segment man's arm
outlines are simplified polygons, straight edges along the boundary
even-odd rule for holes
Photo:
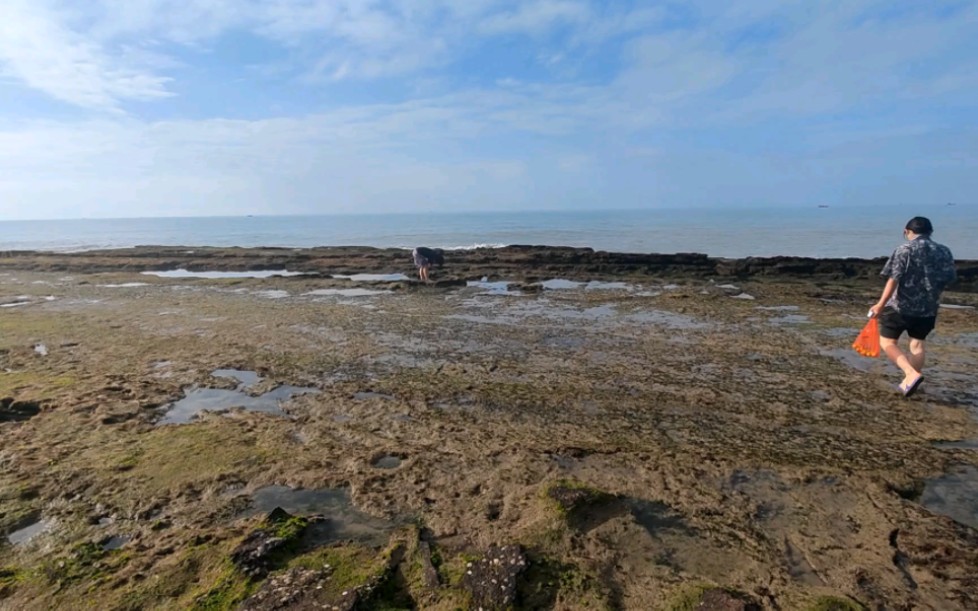
[[[895,291],[898,285],[896,280],[892,277],[887,280],[879,301],[870,309],[871,317],[875,317],[878,316]]]

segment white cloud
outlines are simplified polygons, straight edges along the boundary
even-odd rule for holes
[[[31,87],[40,90],[57,99],[83,107],[102,110],[116,110],[120,100],[150,100],[169,96],[166,86],[168,79],[118,61],[98,45],[75,33],[59,21],[56,11],[38,0],[7,0],[0,24],[0,74],[22,80]]]
[[[2,0],[5,20],[0,21],[0,88],[23,84],[102,118],[74,123],[36,122],[0,132],[0,215],[9,217],[144,214],[199,214],[362,210],[389,211],[399,206],[497,208],[621,197],[623,204],[656,201],[707,203],[721,193],[748,204],[752,197],[774,199],[804,189],[818,196],[834,190],[864,194],[873,182],[890,184],[883,166],[916,168],[920,186],[904,185],[908,193],[922,193],[938,179],[972,186],[976,180],[960,177],[974,166],[973,139],[940,128],[945,101],[964,114],[978,98],[978,1],[949,19],[911,3],[900,5],[911,12],[879,15],[880,0],[836,4],[813,11],[809,2],[764,0],[723,4],[705,0],[632,8],[575,0],[469,0],[137,0],[74,4],[66,0]],[[163,99],[190,67],[206,78],[208,67],[167,53],[205,56],[229,32],[258,36],[278,51],[274,66],[253,66],[251,73],[268,82],[301,76],[311,89],[329,80],[410,76],[391,81],[398,98],[369,90],[381,103],[340,107],[326,99],[314,114],[232,121],[218,117],[159,122],[105,111],[133,110],[130,101]],[[562,71],[537,78],[492,73],[480,78],[450,72],[456,57],[489,47],[502,36],[523,36],[537,69]],[[285,108],[307,108],[291,82],[288,93],[261,102]],[[880,117],[898,106],[909,116]]]
[[[479,27],[481,31],[490,34],[526,33],[538,34],[547,30],[555,24],[580,23],[587,21],[592,13],[587,3],[568,0],[535,0],[531,2],[520,2],[513,10],[501,11],[483,20]]]
[[[9,171],[0,180],[0,216],[10,218],[94,215],[154,215],[364,211],[392,211],[404,206],[450,209],[527,205],[526,197],[545,176],[527,171],[532,155],[529,151],[514,155],[514,150],[472,152],[471,143],[501,134],[526,134],[530,128],[519,108],[534,102],[523,95],[492,96],[470,93],[401,104],[351,108],[299,118],[144,122],[131,119],[94,121],[78,124],[39,123],[0,133],[0,165]],[[548,130],[580,131],[584,120],[580,109],[555,104],[552,111],[563,117]]]

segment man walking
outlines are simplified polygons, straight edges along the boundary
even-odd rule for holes
[[[896,247],[880,274],[888,279],[880,299],[870,310],[870,316],[878,317],[880,332],[880,346],[887,356],[903,373],[904,377],[898,388],[905,397],[909,397],[917,390],[924,378],[922,374],[925,360],[925,339],[935,326],[941,294],[956,278],[953,255],[947,247],[930,240],[933,229],[930,220],[924,217],[914,217],[905,226],[904,235],[908,242]],[[897,341],[905,331],[909,337],[909,356],[900,347]]]

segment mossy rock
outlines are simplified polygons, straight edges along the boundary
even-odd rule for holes
[[[822,596],[817,599],[813,605],[808,611],[866,611],[866,607],[859,603],[848,598],[828,596]]]
[[[574,480],[560,480],[547,487],[545,493],[547,497],[555,503],[558,510],[562,515],[569,516],[585,508],[606,504],[614,500],[615,496]]]
[[[760,605],[746,594],[729,589],[705,584],[693,584],[685,588],[663,608],[667,611],[760,611]]]
[[[11,567],[0,567],[0,598],[7,596],[13,591],[24,578],[24,572],[19,569]]]
[[[88,542],[74,546],[67,556],[54,559],[46,563],[42,568],[42,572],[49,582],[65,585],[83,580],[91,582],[108,573],[111,568],[107,559],[113,552],[106,551],[99,544]]]
[[[250,533],[238,546],[231,555],[231,562],[245,574],[252,577],[262,577],[271,569],[280,564],[289,553],[295,549],[310,522],[308,518],[293,516],[280,508],[275,508],[265,519],[260,527]]]
[[[574,608],[603,609],[613,608],[609,601],[607,587],[599,577],[570,562],[561,561],[556,557],[542,555],[533,551],[527,551],[528,567],[518,584],[518,598],[523,608],[541,609],[554,608],[567,608],[569,604]]]

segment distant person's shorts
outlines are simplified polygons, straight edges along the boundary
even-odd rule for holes
[[[419,268],[430,267],[431,264],[428,259],[415,250],[412,254],[415,265]]]
[[[921,340],[925,340],[928,334],[935,328],[936,316],[922,317],[905,316],[895,309],[887,307],[879,314],[878,321],[881,337],[897,340],[905,330],[910,338]]]

